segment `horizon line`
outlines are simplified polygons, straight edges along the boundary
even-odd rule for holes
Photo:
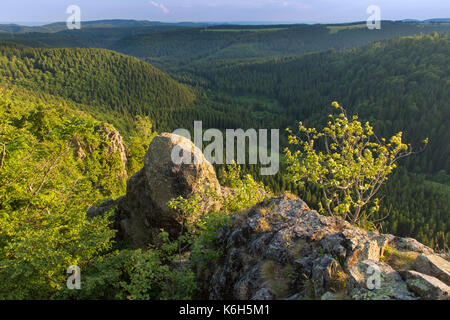
[[[184,23],[201,24],[235,24],[242,25],[249,24],[253,25],[286,24],[286,25],[293,24],[344,24],[364,22],[366,20],[360,20],[342,21],[338,22],[334,21],[323,22],[313,21],[259,21],[255,20],[243,21],[242,20],[236,21],[229,20],[221,21],[201,21],[179,20],[170,21],[158,20],[125,19],[123,18],[105,18],[103,19],[92,19],[81,21],[81,23],[85,23],[107,21],[125,21],[146,22],[155,23],[178,24]],[[0,21],[0,25],[14,25],[32,27],[42,27],[47,25],[65,23],[65,21]],[[438,18],[419,19],[410,18],[398,19],[383,19],[380,21],[403,22],[422,22],[434,20],[450,20],[450,18]]]

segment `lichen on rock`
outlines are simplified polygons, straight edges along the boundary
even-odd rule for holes
[[[244,212],[233,215],[231,224],[219,232],[217,249],[225,253],[214,264],[214,270],[209,279],[209,299],[293,299],[332,299],[407,300],[428,299],[432,297],[439,299],[449,299],[442,293],[443,287],[436,293],[436,282],[440,280],[428,275],[427,286],[422,285],[423,290],[414,289],[411,278],[405,278],[405,274],[382,261],[384,250],[390,247],[400,250],[417,250],[416,258],[422,252],[433,253],[433,250],[415,241],[377,232],[368,232],[352,225],[338,217],[323,216],[312,210],[301,199],[293,199],[283,196],[262,202]],[[267,225],[264,229],[260,227],[262,221]]]

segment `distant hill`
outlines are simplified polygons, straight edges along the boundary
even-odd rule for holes
[[[428,23],[443,23],[450,22],[450,18],[434,18],[430,19],[423,20],[413,19],[403,19],[398,21],[404,22],[415,23],[419,22]]]
[[[362,46],[374,41],[401,36],[413,35],[422,33],[427,34],[434,32],[450,33],[450,25],[444,24],[404,23],[383,21],[381,30],[369,30],[364,22],[351,24],[329,25],[273,25],[267,26],[217,25],[200,28],[165,30],[149,33],[139,33],[132,35],[128,35],[111,44],[108,48],[127,54],[147,59],[159,67],[166,69],[174,69],[176,65],[185,65],[195,61],[225,59],[241,59],[295,55],[331,49],[345,49]]]
[[[426,22],[441,23],[450,22],[450,18],[432,18],[434,19],[429,19],[423,21]]]
[[[106,20],[102,21],[83,22],[82,30],[67,30],[63,22],[39,27],[26,27],[22,30],[20,26],[3,26],[4,32],[0,32],[0,39],[6,39],[29,46],[61,48],[65,47],[98,48],[105,48],[141,58],[166,71],[173,71],[179,67],[193,62],[222,59],[243,59],[295,55],[331,49],[345,49],[362,46],[374,41],[423,33],[428,34],[433,32],[450,33],[450,25],[446,23],[400,22],[383,21],[381,30],[368,30],[364,21],[344,24],[320,24],[314,25],[302,24],[244,25],[234,24],[214,25],[191,23],[172,23],[126,20]]]
[[[42,91],[69,99],[75,102],[93,106],[101,106],[109,109],[127,114],[147,114],[152,110],[160,108],[178,109],[188,106],[194,101],[194,94],[184,85],[178,83],[167,75],[149,64],[135,58],[103,49],[35,49],[12,43],[5,42],[0,44],[0,82],[16,85],[27,89]]]
[[[370,30],[366,28],[365,22],[352,24],[330,25],[273,25],[267,26],[217,25],[200,28],[161,30],[147,33],[143,32],[127,35],[110,44],[108,48],[127,54],[146,59],[164,70],[175,70],[177,66],[199,61],[225,59],[243,59],[267,57],[297,55],[331,49],[345,49],[362,46],[374,41],[401,36],[413,35],[422,33],[427,34],[434,32],[450,33],[450,25],[443,24],[401,23],[383,21],[382,30]]]
[[[180,22],[178,23],[171,23],[156,21],[139,20],[121,19],[110,19],[107,20],[82,21],[82,28],[90,29],[93,28],[130,28],[154,26],[168,26],[199,27],[209,25],[208,23]],[[38,26],[26,26],[18,24],[0,24],[0,31],[19,34],[24,33],[53,33],[67,30],[66,22],[54,22],[56,23],[45,24]]]

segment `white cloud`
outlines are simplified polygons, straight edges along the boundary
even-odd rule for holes
[[[156,7],[161,9],[165,14],[169,13],[169,10],[162,4],[158,3],[154,1],[150,1],[150,4]]]
[[[302,1],[297,1],[275,0],[268,0],[267,3],[269,4],[276,5],[280,5],[284,7],[293,7],[299,9],[308,9],[312,6],[307,3]]]

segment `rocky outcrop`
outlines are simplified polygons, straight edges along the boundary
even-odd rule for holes
[[[210,299],[357,299],[399,299],[404,300],[427,299],[448,299],[448,286],[436,276],[446,280],[445,266],[447,262],[438,259],[433,250],[412,239],[362,230],[337,217],[323,216],[312,210],[301,200],[285,196],[266,201],[244,212],[233,215],[231,225],[220,230],[217,242],[217,250],[221,250],[223,254],[219,261],[215,263],[211,274],[208,279],[208,293]],[[416,260],[407,263],[388,265],[389,260],[384,257],[387,251]],[[402,268],[413,268],[417,264],[422,273]]]
[[[150,243],[154,242],[154,237],[163,229],[174,237],[179,235],[184,218],[180,213],[168,207],[167,203],[172,199],[181,196],[188,198],[194,194],[203,194],[202,198],[199,204],[199,214],[219,208],[219,202],[215,199],[204,194],[206,190],[215,190],[220,195],[220,187],[212,165],[204,158],[202,153],[189,139],[173,134],[163,133],[153,139],[146,154],[143,168],[127,181],[127,194],[116,202],[118,206],[116,217],[117,226],[122,237],[131,240],[135,247],[145,247]],[[177,164],[172,161],[172,151],[176,145],[180,152],[190,153],[197,158],[199,163],[185,164],[186,163]]]
[[[348,291],[352,299],[358,299],[369,300],[373,299],[380,300],[416,300],[417,298],[413,292],[409,291],[407,285],[399,273],[393,268],[387,264],[379,261],[369,260],[358,261],[357,264],[349,268],[348,273],[349,274]]]
[[[411,270],[401,271],[403,277],[406,281],[408,288],[424,299],[429,300],[448,300],[450,295],[450,287],[436,278]]]
[[[208,212],[213,209],[217,209],[217,203],[210,198],[204,196],[205,191],[213,189],[220,195],[220,186],[213,167],[206,159],[203,155],[200,149],[195,146],[190,140],[175,134],[164,133],[154,138],[144,159],[144,172],[147,183],[150,187],[148,191],[155,206],[165,214],[170,215],[173,211],[166,205],[170,200],[181,195],[186,198],[193,194],[203,195],[203,198],[199,205],[200,212]],[[179,149],[177,152],[191,155],[192,164],[175,164],[172,159],[172,152],[176,145]],[[195,159],[198,160],[196,164]]]
[[[72,142],[74,147],[74,157],[81,160],[86,158],[86,154],[82,145],[78,139],[76,138],[74,138]]]
[[[95,132],[100,135],[100,136],[104,142],[103,146],[102,146],[109,155],[116,154],[118,155],[121,163],[122,168],[118,174],[118,178],[127,178],[127,150],[122,138],[120,134],[112,125],[105,123],[101,123],[94,128]]]
[[[418,271],[423,273],[437,278],[448,285],[450,285],[450,263],[444,259],[439,256],[432,254],[422,254],[417,257],[414,264],[414,268]]]
[[[208,267],[198,264],[197,273],[206,299],[239,299],[252,300],[285,299],[289,300],[306,299],[338,300],[345,299],[407,300],[428,299],[449,299],[450,271],[449,262],[430,248],[411,238],[404,238],[362,230],[337,217],[324,216],[309,208],[305,202],[290,195],[267,200],[245,211],[232,215],[231,224],[219,230],[214,249],[221,253],[220,258]],[[154,138],[146,154],[143,168],[128,180],[126,195],[116,200],[109,199],[98,207],[91,208],[88,213],[89,218],[116,208],[114,224],[120,239],[129,239],[136,248],[144,248],[156,241],[156,237],[163,228],[174,238],[178,237],[187,217],[167,206],[168,201],[179,196],[188,198],[196,194],[201,195],[198,214],[220,209],[220,202],[216,197],[228,197],[234,190],[221,189],[212,166],[189,140],[177,135],[164,133]],[[172,152],[177,148],[177,152],[187,152],[199,161],[189,164],[172,162]],[[208,195],[207,190],[216,190],[215,197]],[[120,152],[120,146],[110,151]]]
[[[73,149],[73,154],[76,159],[83,160],[89,157],[90,154],[94,152],[94,150],[102,150],[111,158],[119,157],[118,158],[120,162],[116,169],[116,175],[118,179],[125,179],[127,176],[127,168],[128,164],[126,147],[120,134],[112,125],[106,123],[102,123],[94,127],[94,132],[100,137],[99,141],[92,142],[85,138],[81,140],[75,136],[72,141]]]

